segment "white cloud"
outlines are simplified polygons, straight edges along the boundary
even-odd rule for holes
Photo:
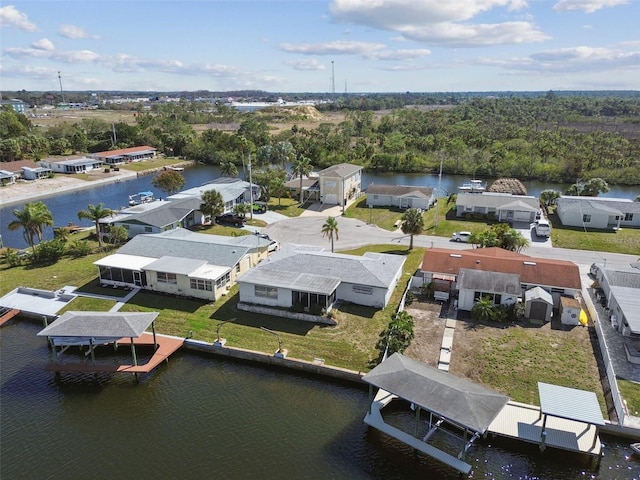
[[[32,48],[41,50],[50,51],[54,49],[54,46],[52,42],[46,38],[43,38],[31,44]]]
[[[343,55],[352,54],[365,55],[384,48],[383,44],[359,42],[337,41],[328,42],[313,44],[295,44],[283,43],[279,45],[280,50],[290,53],[296,53],[308,55]]]
[[[3,77],[20,78],[27,78],[39,80],[44,79],[52,79],[57,78],[57,70],[52,68],[38,67],[27,65],[14,65],[8,66],[4,64],[0,64],[0,73]]]
[[[573,11],[579,10],[588,13],[592,13],[603,8],[612,7],[629,3],[629,0],[560,0],[554,5],[553,9],[558,12]]]
[[[335,20],[360,24],[368,27],[398,32],[408,39],[435,45],[466,47],[533,42],[544,40],[549,38],[530,21],[523,21],[521,14],[519,20],[493,24],[474,24],[469,21],[478,15],[497,8],[506,9],[505,15],[526,8],[528,3],[523,0],[423,0],[333,0],[330,6],[330,12]]]
[[[58,33],[65,38],[74,39],[92,38],[95,39],[99,38],[99,36],[90,34],[80,27],[75,26],[67,24],[60,26]]]
[[[285,64],[291,66],[294,70],[305,71],[315,71],[324,70],[325,66],[320,62],[316,59],[303,59],[299,60],[294,60],[285,62]]]
[[[390,50],[386,51],[374,52],[370,54],[364,56],[367,58],[378,60],[390,60],[394,61],[403,60],[410,60],[424,56],[430,55],[431,51],[428,49],[403,49],[392,51]]]
[[[40,48],[22,48],[17,47],[13,48],[8,48],[4,50],[5,54],[17,59],[24,58],[46,58],[54,61],[58,61],[66,63],[83,63],[97,61],[101,59],[101,55],[88,50],[70,51],[59,51],[47,50]]]
[[[32,32],[37,30],[36,25],[29,21],[27,15],[17,10],[15,6],[11,5],[0,8],[0,27],[6,27],[4,26],[15,27],[27,31]]]

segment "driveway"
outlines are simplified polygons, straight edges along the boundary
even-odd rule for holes
[[[535,234],[535,223],[516,222],[513,224],[513,228],[524,236],[530,242],[530,246],[540,247],[545,248],[552,248],[552,243],[551,238],[539,237]]]

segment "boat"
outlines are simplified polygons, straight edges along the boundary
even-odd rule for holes
[[[145,203],[149,203],[154,200],[154,196],[153,192],[149,191],[145,191],[135,194],[129,195],[129,206],[133,206]]]
[[[486,191],[487,184],[478,179],[474,179],[458,187],[458,189],[464,192],[469,192],[473,193]]]
[[[164,169],[164,170],[168,170],[173,171],[180,172],[184,170],[184,167],[169,166],[165,166]]]
[[[630,444],[630,447],[636,455],[640,456],[640,443],[634,443]]]

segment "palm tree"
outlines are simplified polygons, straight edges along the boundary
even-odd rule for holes
[[[12,212],[17,219],[10,222],[8,226],[9,230],[16,230],[23,227],[23,236],[26,242],[35,251],[35,237],[41,243],[43,236],[43,227],[49,226],[53,226],[53,220],[52,215],[47,206],[42,202],[37,202],[33,203],[27,202],[22,210],[16,209]]]
[[[96,234],[98,239],[99,247],[102,247],[102,240],[99,228],[99,221],[104,218],[114,215],[115,211],[109,208],[105,208],[102,202],[96,205],[89,204],[87,210],[82,210],[77,213],[78,219],[87,219],[93,221],[95,226]]]
[[[487,321],[492,320],[495,314],[496,309],[492,299],[487,296],[483,296],[476,301],[471,310],[471,313],[473,317],[481,321]]]
[[[225,162],[221,162],[220,166],[222,176],[229,177],[237,177],[238,173],[238,170],[236,166],[233,162],[229,161]]]
[[[300,204],[304,203],[303,202],[303,190],[302,186],[303,182],[303,177],[308,175],[312,172],[313,167],[310,162],[310,158],[300,155],[296,160],[293,165],[293,171],[299,176],[300,182]]]
[[[421,234],[424,228],[424,219],[422,213],[418,210],[414,208],[409,208],[411,209],[406,210],[402,216],[402,224],[401,229],[404,234],[410,234],[410,243],[409,250],[413,250],[413,245],[414,235],[418,235]]]
[[[331,247],[332,253],[334,250],[334,236],[336,241],[339,239],[338,234],[338,225],[337,220],[333,217],[329,216],[325,222],[322,227],[322,231],[323,237],[327,236],[331,242]]]
[[[215,224],[215,217],[223,213],[224,211],[224,201],[222,195],[216,190],[211,190],[206,191],[202,195],[202,204],[200,210],[205,216],[209,216],[213,224]]]

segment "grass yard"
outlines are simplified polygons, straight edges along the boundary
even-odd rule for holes
[[[630,414],[636,416],[640,416],[640,384],[622,379],[618,379],[617,381],[622,397],[626,401],[628,410]]]
[[[68,311],[109,311],[116,303],[115,301],[90,297],[77,297],[70,302],[62,309],[57,313],[60,315]]]
[[[634,255],[640,255],[640,229],[631,229],[627,228],[616,231],[612,230],[599,230],[585,231],[581,229],[573,227],[564,227],[561,223],[556,214],[549,215],[549,219],[552,224],[551,236],[554,247],[585,250],[627,254]]]
[[[158,157],[158,156],[151,159],[145,159],[144,161],[127,163],[127,164],[118,165],[121,169],[128,170],[138,172],[165,167],[178,164],[184,164],[185,160],[173,157]]]
[[[597,341],[593,329],[588,327],[563,328],[557,319],[542,326],[531,326],[527,323],[506,327],[483,324],[473,320],[459,320],[456,328],[452,353],[451,373],[479,382],[509,396],[516,401],[539,405],[537,381],[596,392],[603,414],[608,418],[605,400],[592,342]]]
[[[283,198],[272,197],[268,203],[268,210],[276,212],[291,218],[297,217],[301,215],[306,209],[300,207],[297,199],[283,197]]]
[[[396,230],[395,223],[401,219],[403,212],[397,209],[391,209],[387,207],[379,207],[369,208],[366,204],[366,195],[363,196],[346,209],[344,217],[358,219],[366,223],[376,225],[381,228],[391,231]]]

